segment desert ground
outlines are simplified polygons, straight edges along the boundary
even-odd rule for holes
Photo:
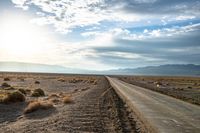
[[[145,130],[140,122],[134,114],[129,109],[123,101],[121,100],[110,86],[108,82],[104,76],[78,75],[47,74],[22,73],[0,73],[0,133],[16,133],[48,132],[52,133],[73,132],[135,132],[145,132]]]
[[[46,133],[83,132],[97,132],[102,133],[106,132],[111,133],[125,133],[129,132],[138,133],[148,132],[148,130],[144,125],[144,124],[135,112],[131,110],[127,103],[125,103],[111,86],[105,76],[99,75],[81,75],[59,74],[20,73],[10,73],[2,72],[0,75],[0,133],[29,133],[36,132],[40,133],[42,132]],[[110,76],[135,85],[139,86],[189,102],[193,104],[200,105],[200,78],[196,77],[166,77],[144,76]]]
[[[180,99],[187,102],[198,105],[200,105],[200,77],[179,77],[161,76],[114,76],[121,80],[131,84],[146,88],[160,93],[171,96],[175,98]]]

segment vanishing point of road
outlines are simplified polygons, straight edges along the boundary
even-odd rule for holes
[[[196,105],[193,105],[189,103],[173,98],[156,92],[130,84],[114,78],[107,77],[111,85],[122,99],[132,110],[139,118],[145,126],[149,131],[149,132],[168,133],[200,133],[200,107]]]

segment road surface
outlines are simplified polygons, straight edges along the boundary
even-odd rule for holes
[[[150,132],[167,133],[200,133],[200,107],[192,104],[188,103],[182,101],[162,94],[146,89],[126,83],[120,80],[113,78],[107,77],[111,85],[122,99],[125,101],[132,110],[132,111],[136,113],[143,123]]]

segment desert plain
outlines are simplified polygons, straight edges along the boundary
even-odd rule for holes
[[[148,132],[147,130],[134,112],[132,112],[125,102],[120,98],[111,86],[105,76],[101,75],[80,75],[64,74],[18,73],[1,72],[0,75],[0,133],[16,133],[48,132],[52,133],[77,132],[101,132],[99,133],[107,132],[111,133],[116,132],[120,132],[124,133],[131,132],[135,133]],[[110,76],[116,78],[117,78],[123,81],[155,91],[199,106],[200,104],[200,77],[175,77],[153,76]]]

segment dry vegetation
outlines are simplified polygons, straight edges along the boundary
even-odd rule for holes
[[[45,94],[43,90],[39,88],[39,89],[32,90],[34,91],[32,93],[31,96],[36,97],[45,96]]]
[[[30,102],[26,108],[25,107],[24,112],[25,114],[30,113],[36,111],[40,109],[46,109],[44,110],[50,109],[54,107],[52,103],[48,101],[41,101],[38,100]]]
[[[196,77],[175,77],[149,76],[122,76],[118,78],[126,82],[139,86],[156,91],[173,97],[189,102],[195,104],[200,105],[200,78]]]
[[[17,90],[19,91],[23,94],[26,95],[27,91],[24,89],[21,88]]]
[[[0,98],[0,103],[11,103],[20,102],[24,102],[25,100],[25,95],[23,94],[19,91],[13,91],[15,92],[8,93],[4,93],[4,97],[3,95],[1,99]]]
[[[40,82],[39,81],[35,81],[35,84],[40,84]]]
[[[12,86],[5,82],[1,84],[1,87],[6,88],[6,87],[10,87]]]
[[[58,81],[63,82],[65,82],[65,79],[61,78],[59,78]]]
[[[24,105],[21,110],[25,110],[24,111],[25,114],[33,112],[42,109],[49,109],[58,107],[54,105],[59,105],[63,106],[67,104],[74,103],[75,103],[74,96],[72,95],[80,94],[85,91],[90,89],[90,86],[97,85],[99,79],[94,76],[82,76],[72,75],[62,76],[56,75],[48,76],[50,75],[31,74],[25,73],[21,74],[15,73],[0,73],[0,103],[4,106],[14,106],[16,102],[21,102],[18,104]],[[41,87],[43,89],[41,89],[37,87]],[[24,107],[26,105],[27,103],[27,107]]]
[[[6,77],[5,76],[4,81],[10,81],[10,78]]]
[[[63,97],[63,103],[68,104],[73,102],[72,98],[70,97],[72,96],[67,96]]]

